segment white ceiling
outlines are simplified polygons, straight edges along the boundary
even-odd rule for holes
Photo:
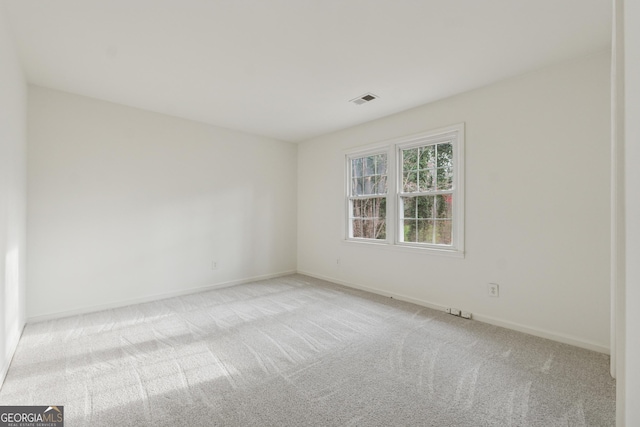
[[[540,67],[608,48],[610,42],[611,0],[55,0],[4,0],[29,82],[48,87],[265,136],[296,142],[374,119],[481,86]],[[381,98],[358,107],[347,101],[368,91]]]

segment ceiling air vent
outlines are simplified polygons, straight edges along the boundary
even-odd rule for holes
[[[371,93],[367,93],[365,94],[360,96],[353,99],[349,101],[357,105],[361,105],[372,101],[379,98],[378,97],[378,96]]]

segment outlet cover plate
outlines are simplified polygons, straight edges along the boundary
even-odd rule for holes
[[[487,286],[487,288],[488,296],[493,297],[499,297],[499,285],[495,283],[489,283]]]

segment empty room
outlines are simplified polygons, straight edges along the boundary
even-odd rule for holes
[[[624,0],[370,0],[56,0],[0,0],[0,426],[595,426],[640,426],[640,262],[640,168],[640,4]]]

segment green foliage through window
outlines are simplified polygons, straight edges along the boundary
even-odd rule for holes
[[[451,142],[401,149],[402,182],[400,204],[402,235],[404,242],[424,243],[442,245],[452,245],[453,179],[453,147]]]

